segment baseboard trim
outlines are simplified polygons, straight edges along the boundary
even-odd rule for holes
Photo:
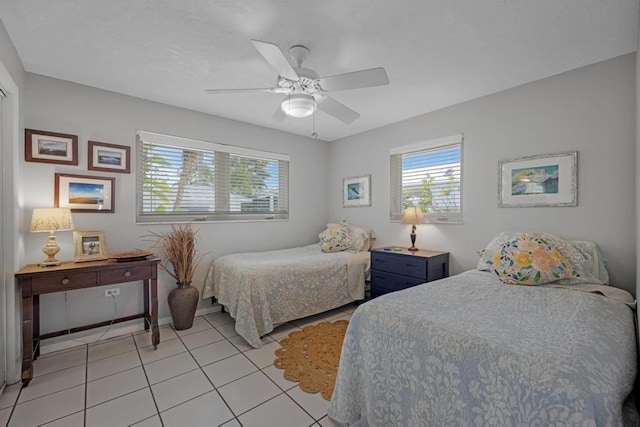
[[[88,335],[86,331],[73,334],[56,337],[41,341],[40,353],[42,355],[72,348],[87,344],[104,341],[116,337],[139,332],[144,330],[144,323],[139,320],[130,321],[112,325],[108,332],[101,337],[107,327],[93,329]],[[195,316],[203,316],[212,313],[221,311],[221,307],[218,303],[213,306],[197,310]],[[159,326],[167,325],[172,323],[172,318],[170,316],[157,319]]]

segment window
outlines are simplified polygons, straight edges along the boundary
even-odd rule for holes
[[[279,154],[209,142],[139,131],[137,135],[137,222],[159,222],[282,219],[288,219],[289,155]]]
[[[420,206],[425,216],[426,222],[462,222],[462,153],[463,135],[461,134],[409,146],[399,147],[391,150],[391,220],[400,220],[407,206]]]

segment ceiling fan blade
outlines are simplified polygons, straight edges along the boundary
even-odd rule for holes
[[[352,72],[321,78],[317,80],[324,91],[334,91],[347,90],[368,87],[386,85],[390,82],[384,68],[379,67],[370,69]]]
[[[209,94],[221,94],[242,93],[279,93],[275,88],[245,88],[243,89],[208,89],[203,91]]]
[[[279,123],[285,120],[286,116],[286,115],[279,104],[270,121],[270,123]]]
[[[254,46],[269,64],[282,76],[290,80],[298,80],[299,77],[278,46],[274,44],[252,39],[251,41]]]
[[[316,97],[317,107],[327,113],[348,125],[360,117],[361,115],[343,104],[325,95]]]

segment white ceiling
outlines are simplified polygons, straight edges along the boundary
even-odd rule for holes
[[[639,0],[221,0],[1,0],[0,15],[27,71],[306,136],[312,134],[312,118],[288,119],[278,125],[268,123],[284,95],[270,93],[207,95],[202,90],[212,88],[274,87],[277,75],[250,43],[251,38],[278,44],[286,55],[290,45],[303,44],[312,51],[304,65],[325,76],[380,66],[386,68],[390,85],[331,93],[332,97],[360,113],[361,117],[348,126],[319,110],[314,123],[320,139],[331,141],[572,69],[636,51]]]

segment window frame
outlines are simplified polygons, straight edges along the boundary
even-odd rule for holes
[[[395,222],[400,221],[403,215],[402,202],[402,195],[403,191],[402,184],[402,156],[414,154],[427,150],[433,150],[446,149],[459,146],[460,152],[460,157],[459,212],[447,213],[423,213],[423,223],[438,223],[463,224],[463,191],[464,159],[464,135],[463,133],[430,140],[414,144],[392,148],[390,151],[390,221]]]
[[[290,187],[290,155],[219,143],[174,136],[145,131],[136,131],[136,224],[168,224],[198,221],[198,222],[269,221],[288,220],[290,209],[289,197]],[[142,146],[146,143],[186,150],[214,153],[214,160],[222,155],[237,155],[278,162],[278,184],[279,201],[286,205],[286,209],[275,212],[242,213],[218,212],[195,212],[153,213],[143,212],[143,206],[144,162]],[[215,206],[229,206],[229,201],[224,199],[227,194],[215,190]],[[220,181],[228,181],[230,172],[229,168],[221,168],[226,174]]]

